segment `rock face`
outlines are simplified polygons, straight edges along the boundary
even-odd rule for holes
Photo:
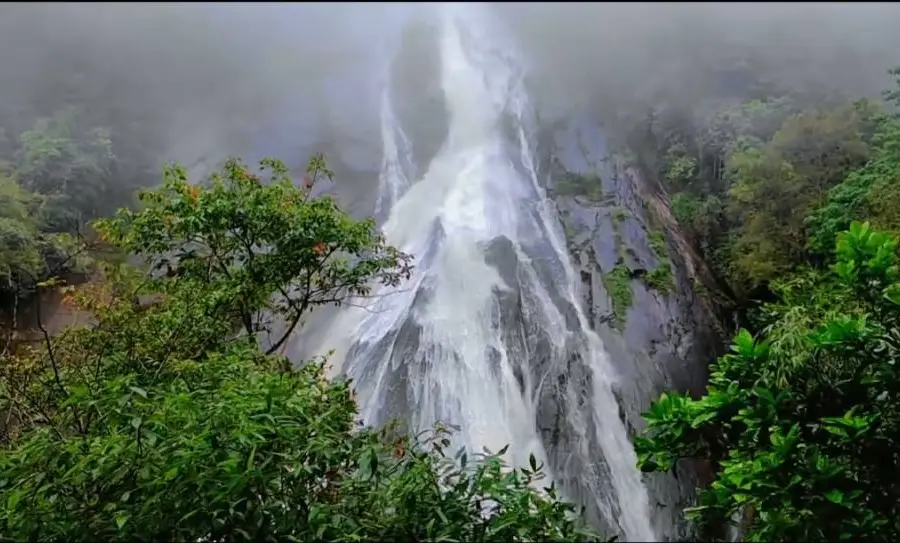
[[[717,288],[709,269],[685,240],[669,210],[667,198],[635,169],[626,167],[624,157],[610,156],[601,130],[590,122],[573,121],[554,128],[542,145],[549,191],[556,205],[565,230],[572,259],[582,278],[584,308],[619,374],[620,414],[632,434],[645,427],[640,415],[662,391],[675,390],[699,393],[705,388],[708,364],[721,352],[724,333],[722,316],[712,298]],[[675,539],[690,537],[681,512],[693,503],[696,488],[704,478],[704,466],[681,462],[673,474],[646,476],[646,482],[655,510],[656,532]]]

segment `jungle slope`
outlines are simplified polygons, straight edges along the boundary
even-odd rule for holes
[[[737,334],[733,351],[713,364],[708,392],[697,400],[673,391],[662,395],[645,416],[650,428],[636,444],[644,471],[667,471],[679,457],[708,460],[717,472],[713,482],[700,493],[699,507],[688,512],[710,536],[724,537],[723,525],[733,518],[742,518],[741,537],[751,541],[790,539],[824,541],[851,538],[889,540],[899,535],[896,439],[899,378],[893,368],[897,357],[898,287],[897,238],[900,233],[900,184],[900,122],[895,112],[899,95],[896,89],[886,93],[884,102],[804,96],[787,92],[725,100],[701,117],[679,109],[649,111],[646,122],[623,137],[643,172],[660,183],[671,196],[671,210],[693,244],[734,295],[733,309],[746,329]]]

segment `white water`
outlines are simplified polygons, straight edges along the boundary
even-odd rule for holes
[[[376,216],[381,217],[390,211],[395,204],[410,185],[407,172],[414,171],[411,159],[411,148],[409,140],[396,120],[391,105],[391,98],[389,93],[386,89],[382,94],[381,106],[381,133],[383,144],[383,154],[381,172],[379,178],[379,189],[375,209]]]
[[[575,458],[591,472],[566,473],[577,481],[597,512],[629,541],[654,541],[646,492],[610,386],[614,378],[600,339],[593,333],[580,309],[575,277],[556,218],[535,174],[528,102],[516,64],[498,36],[480,6],[453,4],[439,7],[441,79],[449,114],[449,136],[418,182],[407,180],[410,146],[385,97],[382,104],[384,154],[378,207],[391,209],[383,231],[389,243],[417,256],[417,267],[412,279],[395,292],[382,291],[364,307],[344,310],[323,342],[323,349],[340,347],[333,358],[334,370],[353,378],[364,421],[377,425],[394,416],[404,416],[414,431],[428,429],[439,421],[459,425],[455,444],[479,452],[483,446],[495,451],[510,443],[511,462],[525,464],[530,454],[562,471]],[[572,359],[573,345],[590,378],[589,399],[579,398],[571,386],[560,392],[568,410],[566,417],[578,450],[555,451],[558,458],[550,458],[537,424],[540,393],[550,370],[539,371],[527,344],[512,345],[499,324],[498,292],[511,292],[496,268],[485,262],[485,246],[500,236],[510,240],[519,262],[515,276],[520,290],[530,295],[523,297],[521,312],[551,338],[550,369],[559,370]],[[577,323],[569,322],[552,298],[554,293],[576,309]],[[556,272],[552,285],[540,279],[535,254]],[[605,459],[606,470],[595,467]]]

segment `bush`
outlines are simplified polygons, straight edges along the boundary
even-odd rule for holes
[[[811,272],[780,288],[786,303],[767,307],[774,318],[765,340],[755,340],[745,329],[736,335],[732,351],[713,366],[707,394],[698,401],[677,393],[663,394],[644,416],[648,422],[648,433],[635,444],[643,471],[669,470],[682,457],[707,458],[718,468],[714,482],[700,493],[699,506],[688,511],[692,517],[709,525],[721,525],[743,510],[752,520],[744,537],[749,541],[781,541],[894,540],[900,533],[900,492],[895,482],[900,470],[897,447],[900,437],[900,378],[896,369],[900,354],[900,275],[897,264],[897,239],[856,222],[838,238],[835,265],[830,277]]]

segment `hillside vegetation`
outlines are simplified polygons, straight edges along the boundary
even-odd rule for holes
[[[714,363],[707,393],[699,399],[672,392],[663,394],[645,415],[649,429],[635,444],[644,471],[670,470],[682,458],[704,459],[714,467],[715,479],[688,513],[713,537],[723,536],[722,528],[739,514],[743,519],[743,538],[749,541],[784,541],[893,540],[900,534],[897,439],[900,376],[895,368],[899,349],[900,271],[896,254],[900,229],[900,118],[895,112],[900,92],[890,91],[882,104],[867,100],[848,102],[821,101],[801,108],[789,94],[731,103],[699,122],[661,115],[643,135],[643,166],[658,177],[670,193],[674,214],[734,293],[734,309],[744,316],[745,329],[738,330],[730,353]]]
[[[892,540],[900,535],[897,436],[900,377],[895,369],[900,343],[900,269],[897,258],[900,215],[900,69],[888,71],[896,84],[879,99],[850,97],[836,85],[813,84],[823,75],[808,67],[780,78],[778,58],[754,57],[751,48],[741,51],[707,50],[708,63],[692,61],[665,67],[671,81],[661,78],[645,92],[655,99],[622,101],[614,114],[606,114],[607,129],[617,151],[665,190],[678,223],[724,285],[729,307],[743,328],[735,331],[731,351],[713,364],[707,393],[699,398],[668,390],[643,415],[649,426],[635,444],[643,472],[672,471],[681,459],[700,460],[713,468],[713,482],[701,491],[698,505],[686,512],[707,539],[725,539],[728,525],[739,521],[741,537],[748,541],[784,541]],[[591,200],[598,186],[587,176],[564,187]],[[709,85],[693,94],[677,90],[677,84],[693,78]]]

